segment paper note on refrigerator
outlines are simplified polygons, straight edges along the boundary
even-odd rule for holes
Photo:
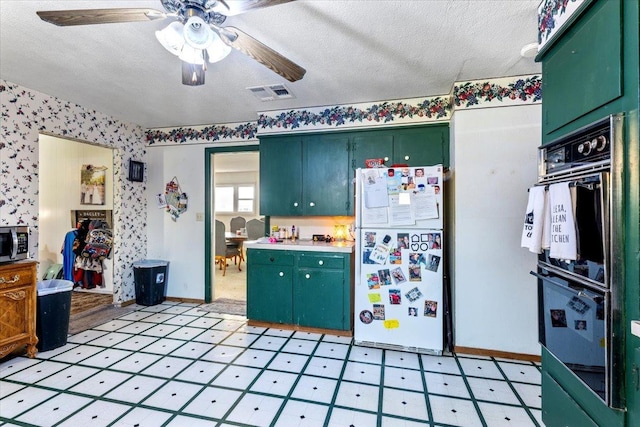
[[[388,196],[386,182],[378,177],[371,175],[365,176],[364,184],[363,186],[365,207],[369,209],[373,208],[388,207]]]
[[[437,200],[433,186],[426,186],[424,191],[413,192],[411,195],[411,204],[413,217],[416,220],[439,218],[439,214]]]
[[[398,194],[389,196],[390,204],[389,208],[390,212],[390,223],[394,225],[412,225],[416,223],[412,216],[412,209],[411,204],[404,204],[400,203],[400,198]]]

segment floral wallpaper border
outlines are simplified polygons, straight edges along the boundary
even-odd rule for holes
[[[233,125],[213,125],[200,128],[153,129],[146,132],[146,140],[149,145],[157,145],[219,142],[232,143],[257,139],[260,134],[269,134],[303,130],[325,130],[343,127],[369,127],[381,125],[419,123],[449,120],[455,109],[471,108],[501,107],[529,103],[542,102],[541,77],[536,75],[463,82],[455,84],[450,95],[373,103],[344,106],[321,107],[298,110],[276,111],[259,113],[258,121]]]
[[[538,37],[539,51],[544,47],[565,24],[581,7],[585,0],[542,0],[538,8]]]

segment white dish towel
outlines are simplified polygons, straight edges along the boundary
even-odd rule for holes
[[[567,260],[576,260],[577,255],[576,232],[573,206],[570,188],[568,182],[549,185],[550,232],[550,251],[549,256],[553,258]]]
[[[521,247],[528,248],[530,252],[536,253],[540,253],[542,248],[543,225],[546,193],[544,186],[534,186],[529,189],[529,196],[527,205],[524,225],[521,240]]]

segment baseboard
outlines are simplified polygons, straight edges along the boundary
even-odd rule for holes
[[[329,329],[311,327],[307,327],[296,325],[267,322],[252,320],[248,320],[247,324],[250,326],[262,327],[278,329],[289,330],[312,333],[325,334],[338,336],[353,337],[353,331],[349,330],[349,331]]]
[[[171,297],[166,297],[165,300],[167,301],[185,303],[203,304],[206,302],[202,299],[183,298]]]
[[[468,347],[455,346],[453,351],[457,354],[466,354],[499,358],[533,362],[541,362],[541,356],[528,354],[516,353],[487,349],[472,348]]]

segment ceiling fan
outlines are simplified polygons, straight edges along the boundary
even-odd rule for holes
[[[233,16],[255,9],[263,8],[289,2],[293,0],[160,0],[165,11],[141,8],[85,9],[75,10],[41,11],[35,12],[42,20],[60,26],[70,26],[144,21],[175,18],[164,30],[156,31],[156,38],[171,53],[179,57],[182,62],[182,84],[195,86],[204,84],[207,62],[213,63],[225,58],[233,48],[242,52],[288,80],[292,82],[302,79],[306,70],[272,49],[237,28],[229,26],[220,27],[228,16]]]

